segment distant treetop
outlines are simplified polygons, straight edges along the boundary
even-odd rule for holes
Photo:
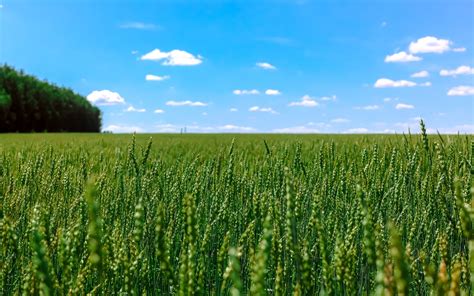
[[[0,132],[100,132],[101,128],[101,114],[100,110],[89,102],[82,96],[67,88],[54,85],[17,70],[7,65],[0,66]]]

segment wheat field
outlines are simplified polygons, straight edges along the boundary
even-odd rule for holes
[[[0,136],[0,295],[84,295],[379,295],[469,295],[473,293],[474,255],[473,215],[474,137],[467,135],[427,135],[423,133],[399,135],[132,135],[55,134],[5,135]]]

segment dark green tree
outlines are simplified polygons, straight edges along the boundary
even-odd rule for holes
[[[0,66],[0,132],[100,132],[101,128],[101,113],[99,109],[91,104],[82,96],[68,88],[60,87],[19,71],[7,65]]]

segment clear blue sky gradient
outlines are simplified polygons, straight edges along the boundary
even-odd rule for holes
[[[177,132],[186,125],[189,132],[406,132],[410,126],[413,132],[418,130],[417,117],[423,117],[431,131],[474,133],[474,95],[448,96],[448,90],[458,86],[474,87],[474,75],[440,76],[440,70],[453,70],[460,66],[474,67],[474,1],[444,1],[153,1],[75,1],[0,0],[0,61],[57,84],[68,87],[85,96],[96,90],[108,90],[119,93],[125,100],[125,104],[100,107],[103,112],[103,127],[117,132]],[[401,51],[407,52],[410,43],[427,36],[449,40],[451,49],[441,53],[415,53],[423,60],[404,63],[386,63],[385,57]],[[202,63],[194,66],[166,66],[156,61],[140,60],[140,57],[155,49],[167,52],[177,49],[202,57]],[[417,83],[431,82],[431,86],[376,88],[373,84],[380,78],[411,81]],[[187,100],[208,103],[205,107],[169,106],[165,102]],[[305,94],[311,96],[319,105],[315,107],[288,106],[293,102],[300,101]],[[235,89],[260,91],[259,95],[234,95]],[[147,74],[171,77],[162,81],[145,81]],[[252,106],[271,108],[276,112],[249,112]],[[429,78],[411,78],[412,74],[424,70],[429,71]],[[258,68],[256,62],[266,62],[278,68],[274,70]],[[267,88],[279,90],[282,95],[272,96],[263,94]],[[413,109],[396,109],[397,104],[411,105]],[[147,112],[125,112],[130,106]],[[325,101],[320,98],[334,95],[336,100]],[[363,110],[368,106],[378,106],[377,110]],[[452,48],[466,48],[464,52],[455,52]],[[162,109],[165,113],[155,114],[154,109]],[[140,28],[127,28],[132,24]]]

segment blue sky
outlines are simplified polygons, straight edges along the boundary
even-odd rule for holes
[[[69,87],[99,106],[103,113],[103,128],[117,132],[179,132],[185,125],[188,132],[288,132],[317,133],[398,132],[418,130],[418,118],[423,117],[430,131],[474,133],[474,5],[472,1],[451,0],[447,1],[296,1],[52,1],[0,0],[0,61],[57,84]]]

